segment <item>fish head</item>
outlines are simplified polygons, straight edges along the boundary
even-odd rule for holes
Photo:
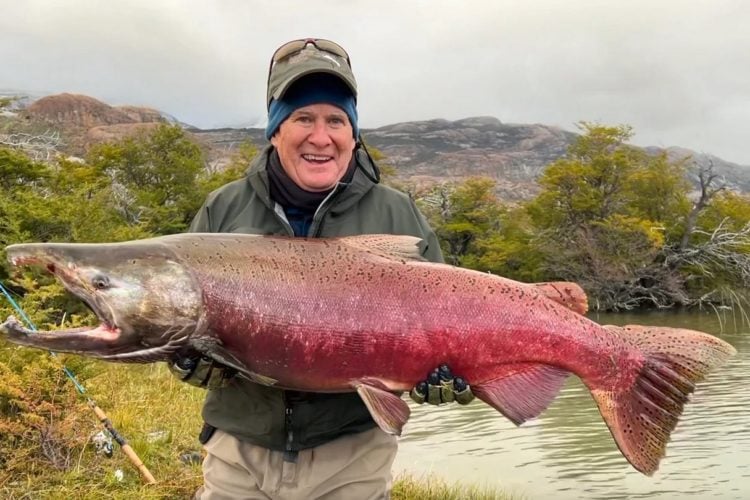
[[[7,248],[8,259],[13,266],[32,266],[44,269],[55,276],[67,290],[86,303],[101,323],[93,329],[76,329],[41,332],[22,331],[19,325],[3,328],[10,341],[62,352],[72,352],[117,361],[151,361],[169,358],[170,354],[184,347],[199,325],[202,314],[201,291],[190,272],[176,260],[168,248],[150,239],[123,243],[89,244],[38,243],[12,245]]]

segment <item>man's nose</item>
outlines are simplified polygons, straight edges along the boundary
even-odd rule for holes
[[[308,138],[308,141],[318,147],[323,147],[328,145],[332,142],[327,125],[324,120],[316,120],[313,126],[313,128]]]

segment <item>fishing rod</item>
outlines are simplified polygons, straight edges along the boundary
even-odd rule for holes
[[[78,393],[86,399],[88,405],[94,412],[96,416],[114,441],[118,443],[123,452],[131,462],[138,470],[146,484],[155,484],[156,480],[144,463],[143,463],[124,437],[115,429],[111,421],[106,414],[88,394],[83,386],[77,379],[70,369],[63,364],[62,369],[68,379],[72,382]],[[13,307],[27,324],[31,330],[36,331],[36,327],[23,310],[16,302],[0,281],[0,290]],[[52,357],[57,358],[56,352],[48,351]]]

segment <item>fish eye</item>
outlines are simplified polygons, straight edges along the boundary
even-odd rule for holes
[[[104,275],[98,275],[92,278],[92,285],[96,290],[101,290],[109,288],[110,284],[108,277]]]

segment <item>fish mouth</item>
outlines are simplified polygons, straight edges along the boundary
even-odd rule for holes
[[[53,256],[15,254],[9,260],[14,267],[33,267],[46,270],[50,274],[56,277],[67,290],[83,301],[88,308],[97,316],[101,323],[95,330],[101,330],[109,334],[120,333],[120,329],[116,324],[112,310],[102,301],[95,296],[90,284],[86,283],[81,278],[76,265],[72,263],[65,264]],[[79,331],[79,327],[68,331]]]
[[[12,342],[33,347],[38,347],[63,352],[88,353],[93,350],[98,352],[102,357],[127,350],[123,330],[116,322],[111,308],[102,300],[95,296],[92,286],[81,277],[78,267],[74,264],[65,262],[51,253],[45,253],[34,245],[28,245],[32,250],[26,252],[19,248],[27,245],[9,246],[8,251],[9,261],[13,267],[32,267],[44,270],[55,277],[68,291],[83,301],[88,308],[96,315],[100,323],[93,327],[80,327],[50,331],[39,331],[26,328],[12,316],[0,325],[0,331]]]

